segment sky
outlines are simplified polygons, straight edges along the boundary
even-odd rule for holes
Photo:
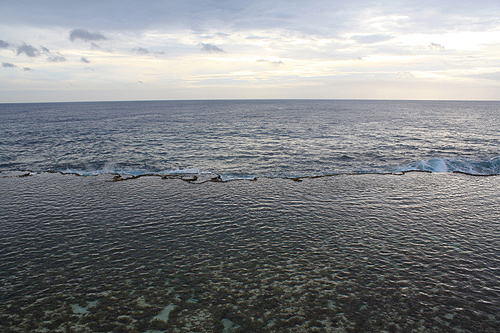
[[[500,0],[490,0],[348,1],[244,0],[177,1],[87,0],[0,0],[0,102],[26,102],[213,99],[393,99],[500,100]]]

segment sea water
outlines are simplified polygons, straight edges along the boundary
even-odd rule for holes
[[[491,102],[321,101],[190,101],[0,105],[2,139],[0,148],[0,331],[148,332],[347,332],[351,331],[460,332],[495,332],[500,324],[500,230],[498,104]]]
[[[225,178],[272,177],[296,177],[348,173],[390,173],[408,170],[455,171],[485,175],[500,173],[499,145],[500,111],[498,102],[406,101],[259,100],[255,101],[179,101],[35,104],[0,104],[0,171],[25,170],[40,172],[51,170],[88,175],[106,173],[132,174],[213,173]]]

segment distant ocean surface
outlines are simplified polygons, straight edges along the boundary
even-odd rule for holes
[[[13,332],[487,332],[498,332],[500,317],[500,102],[418,101],[286,100],[227,101],[185,101],[0,104],[0,332]]]
[[[458,171],[478,175],[495,175],[500,173],[500,134],[500,104],[496,102],[307,100],[282,100],[230,101],[172,101],[32,104],[0,104],[0,171],[30,170],[34,172],[57,171],[87,175],[114,173],[131,175],[154,174],[210,173],[220,175],[222,179],[265,177],[297,177],[352,173],[392,173],[411,170],[424,170],[436,172],[449,172]]]

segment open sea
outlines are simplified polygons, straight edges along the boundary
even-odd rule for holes
[[[216,100],[207,101],[168,101],[0,104],[0,332],[472,332],[499,332],[500,322],[500,102],[323,100]]]

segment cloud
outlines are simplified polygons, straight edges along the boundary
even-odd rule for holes
[[[430,43],[428,47],[429,49],[434,50],[438,50],[440,51],[445,49],[445,47],[440,44],[434,43]]]
[[[253,40],[260,40],[267,39],[267,37],[252,35],[250,36],[245,37],[246,39]]]
[[[50,62],[65,62],[66,60],[66,58],[60,54],[54,54],[56,55],[51,55],[46,59]]]
[[[146,55],[150,54],[159,55],[163,55],[166,53],[163,51],[152,51],[146,48],[138,47],[132,49],[132,53],[139,55]]]
[[[469,77],[481,79],[491,80],[496,81],[500,81],[500,72],[492,72],[488,73],[485,73],[469,75],[467,76]]]
[[[361,44],[370,44],[382,42],[390,40],[394,38],[395,37],[387,34],[373,34],[371,35],[362,35],[353,37],[354,40]]]
[[[211,85],[219,97],[238,98],[241,93],[260,97],[260,90],[269,97],[285,96],[295,97],[295,93],[282,87],[315,84],[326,88],[317,92],[307,90],[302,96],[338,97],[352,85],[354,94],[345,97],[373,97],[380,92],[380,98],[390,95],[394,97],[438,98],[453,89],[428,89],[428,93],[421,95],[409,84],[456,84],[449,77],[461,79],[463,85],[475,83],[474,91],[497,84],[497,74],[485,74],[475,81],[463,73],[498,72],[500,57],[498,39],[500,4],[499,0],[483,0],[480,7],[469,0],[449,0],[441,2],[426,0],[420,2],[392,0],[386,2],[369,0],[309,2],[291,1],[182,1],[173,6],[169,2],[154,0],[146,4],[132,1],[122,1],[118,7],[115,0],[86,1],[17,0],[2,2],[1,21],[3,26],[0,43],[0,62],[18,64],[14,69],[2,68],[4,73],[15,73],[44,79],[18,84],[42,85],[45,80],[60,80],[61,70],[69,77],[76,78],[80,75],[91,75],[92,65],[96,75],[101,68],[97,63],[106,64],[106,76],[94,75],[95,80],[84,81],[79,89],[74,90],[74,98],[101,98],[102,86],[116,85],[116,98],[148,98],[118,92],[123,86],[123,77],[141,79],[137,74],[155,78],[155,91],[168,91],[162,98],[203,98],[209,91],[198,90],[202,84]],[[252,90],[220,88],[234,85],[232,79],[246,72],[239,81],[256,89]],[[409,85],[393,92],[385,84],[379,84],[384,80],[395,84],[402,82]],[[366,79],[365,87],[373,85],[373,89],[357,89],[353,82]],[[37,73],[21,73],[23,66],[32,66]],[[331,87],[344,80],[341,92]],[[429,56],[447,53],[446,59]],[[95,97],[84,95],[86,90],[95,92]],[[159,56],[158,50],[165,50],[169,56]],[[61,59],[67,56],[66,63],[51,63]],[[23,40],[30,44],[21,47]],[[493,97],[498,99],[498,88]],[[61,91],[56,93],[68,99]],[[474,97],[472,93],[462,98]],[[26,90],[23,85],[18,91]]]
[[[40,51],[31,45],[28,45],[24,43],[20,46],[17,49],[17,55],[19,55],[23,53],[29,57],[37,57],[40,55]]]
[[[13,26],[14,23],[25,22],[35,26],[52,25],[72,28],[76,26],[92,29],[134,30],[139,31],[148,27],[156,28],[186,26],[190,28],[208,27],[212,24],[219,23],[214,29],[223,29],[219,25],[230,26],[239,31],[246,30],[250,27],[259,27],[265,29],[283,29],[303,32],[312,31],[335,34],[347,26],[356,26],[370,22],[368,14],[381,16],[386,13],[408,15],[407,22],[398,28],[428,31],[435,29],[447,31],[465,24],[475,27],[487,24],[498,24],[498,0],[482,0],[479,5],[471,0],[437,1],[424,0],[419,2],[391,0],[387,1],[358,0],[348,1],[323,1],[305,2],[280,0],[276,1],[197,1],[193,0],[177,1],[173,7],[172,2],[155,0],[145,3],[138,1],[124,1],[118,2],[114,0],[86,1],[17,0],[2,2],[2,23]],[[364,30],[368,32],[381,30]]]
[[[211,53],[222,53],[226,52],[222,49],[212,44],[206,43],[199,43],[198,46],[199,44],[202,48],[201,49],[202,52]]]
[[[143,55],[150,54],[151,52],[150,50],[146,48],[139,47],[137,48],[132,49],[132,52],[139,55]]]
[[[28,67],[23,67],[23,71],[32,71],[34,70]]]
[[[3,62],[2,65],[2,67],[7,68],[13,68],[17,67],[17,66],[11,63]]]
[[[9,47],[10,47],[11,44],[3,40],[0,40],[0,49],[5,49]]]
[[[283,61],[280,60],[272,61],[265,59],[260,59],[258,60],[257,61],[257,62],[262,63],[267,63],[278,66],[278,65],[282,65],[284,64]]]
[[[407,71],[399,71],[397,74],[397,76],[404,78],[413,78],[414,76],[411,72]]]
[[[223,38],[229,37],[232,35],[228,33],[217,32],[212,35],[208,35],[200,36],[205,39],[209,39],[216,38],[216,37]]]
[[[75,29],[70,32],[70,37],[68,38],[72,41],[77,40],[75,39],[80,39],[86,42],[93,41],[103,40],[107,40],[109,39],[102,34],[103,33],[97,32],[89,32],[88,30],[82,29]]]

